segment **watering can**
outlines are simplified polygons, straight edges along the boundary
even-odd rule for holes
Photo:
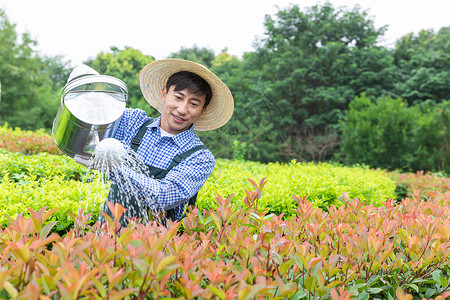
[[[128,90],[126,84],[122,81],[114,77],[104,75],[100,75],[93,69],[85,65],[80,65],[73,70],[62,92],[61,101],[58,111],[53,123],[52,133],[54,141],[60,150],[65,154],[73,158],[76,155],[88,159],[93,155],[96,147],[101,140],[108,138],[113,137],[119,120],[123,113],[128,99]]]

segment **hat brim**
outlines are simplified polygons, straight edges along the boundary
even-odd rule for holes
[[[162,98],[162,92],[170,76],[180,71],[189,71],[201,77],[208,82],[211,88],[212,94],[211,102],[206,109],[194,123],[194,130],[199,131],[207,131],[219,128],[227,123],[233,114],[234,106],[234,101],[231,93],[227,86],[214,74],[202,65],[190,61],[178,59],[163,59],[151,63],[144,67],[140,74],[140,86],[144,97],[151,106],[162,113],[164,105]]]

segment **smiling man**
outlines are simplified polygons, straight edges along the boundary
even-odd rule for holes
[[[192,125],[201,115],[209,105],[212,96],[210,86],[198,75],[186,71],[182,71],[174,74],[170,77],[162,92],[162,98],[164,102],[164,107],[162,112],[160,125],[163,130],[175,135],[189,129]]]
[[[184,214],[186,205],[195,202],[196,195],[214,169],[215,162],[213,154],[205,147],[194,131],[214,130],[226,124],[233,114],[234,101],[231,93],[224,83],[215,75],[202,65],[190,61],[175,59],[165,59],[148,64],[140,73],[140,84],[143,95],[149,104],[161,113],[159,117],[152,119],[141,109],[126,109],[119,121],[114,138],[118,139],[126,148],[130,147],[144,165],[139,169],[133,168],[125,163],[109,174],[112,182],[111,188],[107,201],[121,203],[127,210],[121,220],[121,225],[126,227],[129,218],[147,219],[149,211],[157,212],[174,221],[180,220]],[[106,202],[102,210],[111,216]],[[100,216],[100,221],[105,222],[104,217]]]

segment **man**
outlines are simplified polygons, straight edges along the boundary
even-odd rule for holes
[[[126,226],[128,217],[147,218],[147,210],[155,212],[164,212],[167,217],[175,221],[182,218],[186,206],[201,188],[214,169],[215,161],[213,155],[203,144],[193,130],[204,131],[216,129],[224,125],[232,117],[234,102],[231,93],[224,83],[204,66],[189,61],[176,59],[165,59],[148,64],[140,73],[140,87],[147,102],[162,114],[157,118],[152,120],[141,109],[126,109],[119,122],[114,138],[118,139],[125,146],[134,149],[138,158],[146,165],[145,170],[133,169],[126,162],[110,173],[112,185],[107,201],[119,202],[128,210],[121,220],[121,225]],[[103,210],[111,215],[105,203]]]

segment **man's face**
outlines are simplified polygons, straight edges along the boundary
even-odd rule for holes
[[[205,95],[200,96],[188,92],[187,89],[180,91],[175,91],[175,86],[171,86],[167,93],[165,86],[163,89],[163,96],[164,106],[161,118],[161,128],[167,132],[173,134],[177,134],[189,129],[192,124],[198,119],[204,110],[205,99]]]

